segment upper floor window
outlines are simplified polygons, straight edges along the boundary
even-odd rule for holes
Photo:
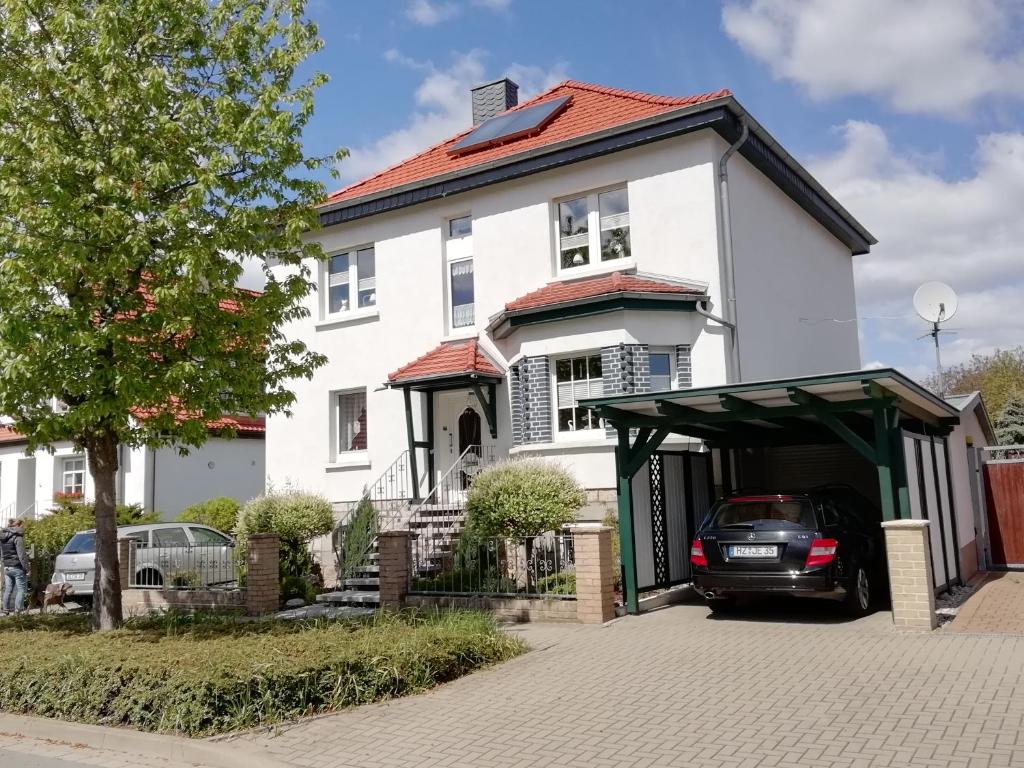
[[[627,191],[625,187],[613,189],[559,202],[559,265],[561,270],[568,270],[589,265],[629,258],[631,254],[629,231],[629,212]]]
[[[332,255],[328,260],[327,271],[327,299],[326,314],[333,315],[359,309],[374,307],[377,301],[376,290],[375,250],[372,246],[351,251]]]
[[[451,310],[451,317],[450,321],[452,329],[471,327],[475,322],[475,304],[474,269],[472,239],[472,216],[464,216],[448,220],[448,234],[445,245],[447,265],[448,293]]]
[[[367,396],[365,390],[337,393],[338,439],[338,445],[337,450],[339,454],[367,450],[368,427],[367,420]]]
[[[555,361],[555,372],[557,419],[557,431],[564,432],[598,429],[601,425],[599,417],[590,410],[578,407],[578,400],[600,396],[604,393],[601,354],[593,354],[579,357],[563,359]]]

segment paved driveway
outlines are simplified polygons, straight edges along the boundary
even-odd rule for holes
[[[269,734],[245,737],[287,762],[309,766],[461,766],[481,768],[496,766],[817,766],[966,766],[975,767],[1024,765],[1024,637],[965,635],[943,631],[927,635],[897,635],[883,612],[852,623],[839,620],[829,606],[806,608],[783,623],[768,609],[724,620],[711,618],[702,605],[682,605],[596,627],[533,625],[517,630],[537,649],[503,666],[472,675],[424,695],[319,718]]]
[[[961,608],[950,628],[954,632],[1024,634],[1024,572],[993,572],[986,575],[985,581],[978,590]]]

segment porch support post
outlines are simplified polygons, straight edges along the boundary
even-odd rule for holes
[[[496,385],[493,383],[488,384],[488,397],[484,396],[482,388],[479,382],[475,378],[472,382],[472,388],[479,403],[481,404],[492,440],[497,438],[497,419],[496,396]]]
[[[423,392],[426,404],[427,432],[426,442],[428,477],[428,485],[433,486],[435,475],[435,437],[434,414],[434,391],[430,390]]]
[[[412,410],[411,391],[409,387],[404,387],[403,392],[406,420],[408,447],[410,460],[411,482],[411,486],[413,493],[413,500],[417,502],[420,498],[420,487],[418,471],[418,467]]]
[[[623,589],[627,613],[634,614],[639,613],[635,551],[635,540],[633,526],[633,510],[631,480],[633,474],[627,472],[630,454],[629,435],[629,427],[622,425],[616,425],[617,439],[616,457],[618,513],[620,541],[620,555],[623,574]]]

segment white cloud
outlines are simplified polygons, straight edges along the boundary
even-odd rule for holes
[[[438,2],[431,0],[411,0],[406,9],[406,16],[415,23],[425,26],[433,26],[456,15],[459,9],[453,2]]]
[[[505,11],[511,6],[512,0],[472,0],[473,5],[496,11]]]
[[[859,93],[880,98],[901,111],[959,115],[986,97],[1002,94],[1024,97],[1024,52],[1020,43],[1024,17],[1024,6],[1017,0],[820,0],[731,0],[722,11],[723,28],[747,53],[768,65],[776,78],[794,80],[819,99]]]
[[[851,121],[841,128],[844,142],[839,152],[810,163],[817,177],[879,240],[871,254],[855,258],[859,315],[883,319],[866,324],[876,342],[891,349],[905,347],[906,359],[927,360],[928,348],[916,338],[926,331],[925,323],[915,316],[911,303],[914,290],[927,279],[948,282],[960,294],[959,312],[948,325],[959,333],[944,340],[944,353],[952,363],[968,358],[972,353],[1016,346],[1024,341],[1024,216],[1020,216],[1020,202],[1024,197],[1024,133],[989,134],[978,138],[971,175],[960,179],[946,179],[935,170],[933,161],[896,150],[880,126],[871,123]],[[878,350],[866,349],[871,356],[878,356]]]
[[[342,178],[347,181],[357,180],[403,160],[448,137],[471,126],[470,88],[487,80],[486,51],[476,49],[456,55],[448,67],[439,69],[431,62],[421,62],[406,56],[394,48],[383,54],[387,61],[427,73],[414,94],[415,107],[403,126],[366,145],[352,148],[350,157],[343,161],[339,167]],[[565,78],[566,64],[558,63],[549,69],[537,66],[513,63],[501,70],[520,85],[519,96],[521,102]]]

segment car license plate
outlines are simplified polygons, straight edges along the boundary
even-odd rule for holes
[[[777,556],[777,545],[730,545],[727,550],[729,558],[773,558]]]
[[[64,578],[68,581],[85,581],[85,573],[66,573]]]

